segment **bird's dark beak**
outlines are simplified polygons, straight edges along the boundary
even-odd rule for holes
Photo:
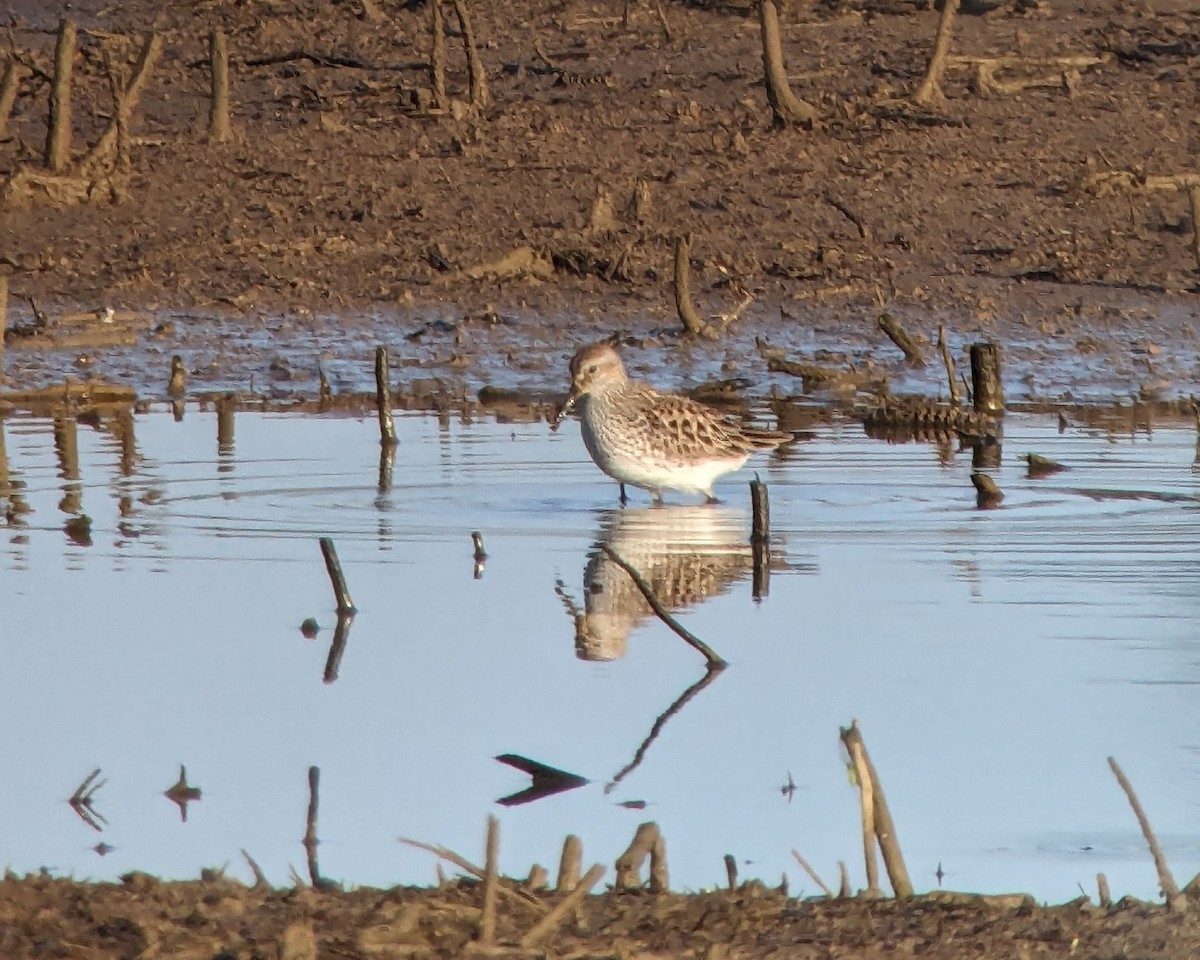
[[[575,406],[581,394],[573,383],[569,393],[559,406],[555,413],[553,420],[554,425],[560,424],[569,414]]]

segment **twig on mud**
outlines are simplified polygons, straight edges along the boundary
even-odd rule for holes
[[[602,549],[611,559],[629,575],[657,616],[687,643],[702,654],[708,662],[710,669],[723,670],[728,664],[706,644],[681,625],[662,605],[651,588],[638,571],[607,544],[602,544]]]
[[[594,864],[569,894],[565,897],[537,924],[521,938],[520,945],[524,949],[534,948],[556,930],[567,916],[578,907],[581,902],[605,873],[605,867],[600,864]]]
[[[1109,756],[1108,763],[1118,782],[1125,793],[1149,847],[1168,908],[1177,912],[1186,912],[1188,908],[1187,898],[1180,891],[1169,868],[1167,861],[1132,785],[1123,772],[1114,757]]]
[[[156,33],[151,33],[144,42],[135,65],[132,76],[115,95],[117,99],[114,116],[95,144],[79,163],[79,170],[85,177],[102,165],[119,145],[121,132],[127,126],[159,54],[162,44],[161,37]]]
[[[871,240],[871,232],[862,219],[857,213],[842,201],[830,194],[825,194],[824,202],[833,207],[845,216],[857,229],[861,239]]]
[[[428,852],[481,879],[485,878],[486,871],[472,863],[448,848],[408,838],[398,838],[400,843]],[[521,888],[511,888],[498,881],[497,890],[499,894],[508,898],[520,900],[543,912],[548,908],[535,895]]]
[[[815,871],[796,849],[792,849],[791,852],[794,858],[816,884],[820,887],[827,897],[832,897],[833,895],[830,889]]]
[[[240,851],[250,868],[254,877],[253,889],[259,890],[264,889],[271,889],[271,886],[260,866],[244,847]]]

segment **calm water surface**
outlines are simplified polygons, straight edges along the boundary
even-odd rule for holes
[[[106,879],[135,868],[179,878],[222,863],[249,880],[239,849],[248,849],[275,884],[302,872],[308,767],[319,766],[322,873],[351,884],[432,883],[434,859],[395,842],[400,835],[446,845],[478,861],[488,812],[502,819],[502,869],[522,875],[535,860],[554,868],[565,833],[582,837],[587,861],[612,862],[644,818],[663,826],[675,888],[696,889],[724,881],[723,854],[734,853],[746,875],[813,890],[788,853],[795,847],[832,883],[842,858],[862,884],[857,802],[840,750],[838,728],[857,717],[885,786],[916,887],[934,889],[939,863],[948,887],[1067,900],[1105,871],[1115,892],[1155,896],[1157,882],[1134,819],[1105,762],[1115,754],[1136,786],[1182,884],[1200,869],[1200,537],[1194,429],[1108,431],[1010,415],[998,480],[1007,495],[1001,510],[975,510],[970,453],[867,440],[856,423],[826,425],[783,457],[755,464],[770,486],[774,551],[768,597],[752,599],[747,471],[719,486],[725,504],[616,507],[616,489],[586,458],[576,427],[401,417],[391,490],[380,492],[377,425],[370,419],[238,413],[233,440],[218,448],[216,415],[190,408],[181,423],[160,411],[101,428],[77,426],[78,472],[62,466],[72,427],[33,417],[2,420],[8,472],[29,512],[0,530],[1,863]],[[641,605],[624,574],[596,552],[603,541],[640,569],[684,624],[731,663],[705,687],[703,661]],[[335,608],[317,537],[333,537],[358,610],[333,680],[325,680]],[[497,805],[530,781],[492,758],[512,752],[589,778],[588,785],[519,806]],[[107,781],[94,795],[97,831],[65,802],[94,767]],[[183,765],[203,793],[186,818],[164,795]],[[1070,465],[1070,471],[1030,481],[1018,455],[1033,450]],[[490,557],[476,579],[469,531],[482,531]],[[660,714],[686,699],[632,766]],[[65,523],[80,511],[91,518],[91,541]],[[310,615],[324,627],[314,641],[298,631]]]

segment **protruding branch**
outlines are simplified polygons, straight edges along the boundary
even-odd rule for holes
[[[208,139],[213,142],[224,142],[230,135],[228,55],[225,35],[215,28],[210,35],[210,82],[211,86],[210,105],[207,132]]]
[[[60,22],[55,51],[54,79],[51,91],[47,137],[44,159],[47,167],[54,173],[62,172],[69,162],[71,135],[71,78],[76,45],[76,26],[72,20],[64,18]]]
[[[684,234],[676,237],[674,248],[674,261],[673,284],[674,294],[678,315],[687,333],[709,339],[716,339],[716,333],[698,314],[692,302],[690,288],[690,252],[691,238],[690,234]]]
[[[936,34],[934,47],[922,82],[913,97],[915,103],[922,106],[927,106],[942,98],[941,83],[953,37],[953,27],[960,0],[944,0]]]
[[[490,100],[485,71],[478,53],[469,12],[466,0],[452,0],[462,33],[467,59],[469,90],[469,100],[472,106],[481,107],[486,106]]]
[[[1109,756],[1108,763],[1118,782],[1125,793],[1150,850],[1158,876],[1160,885],[1169,909],[1179,912],[1186,912],[1188,905],[1187,900],[1178,887],[1167,863],[1166,859],[1133,787],[1114,758]]]
[[[765,80],[768,98],[776,122],[782,124],[797,124],[811,128],[817,117],[817,112],[813,106],[795,96],[789,85],[782,52],[778,14],[775,0],[760,0],[760,22]]]
[[[319,543],[335,595],[339,615],[351,615],[356,612],[332,539],[327,537],[321,537]]]

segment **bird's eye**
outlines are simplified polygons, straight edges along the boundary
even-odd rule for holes
[[[594,374],[597,370],[597,364],[590,364],[586,369],[586,373],[590,374]]]

